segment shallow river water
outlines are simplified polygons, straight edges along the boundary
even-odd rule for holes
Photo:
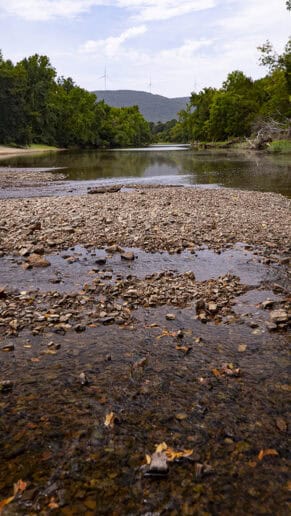
[[[66,179],[60,184],[51,184],[47,187],[30,190],[15,189],[0,191],[0,197],[8,197],[44,195],[57,195],[85,193],[88,187],[114,183],[171,184],[206,187],[229,187],[252,190],[269,191],[280,193],[287,196],[291,196],[291,163],[290,156],[270,155],[265,155],[258,153],[238,153],[226,151],[215,152],[209,151],[201,152],[191,151],[185,146],[153,146],[145,149],[137,149],[106,151],[69,151],[19,156],[7,158],[2,157],[0,161],[0,169],[7,166],[13,168],[28,169],[35,168],[44,170],[53,167],[63,167],[62,172]]]
[[[288,258],[266,248],[237,242],[228,244],[217,253],[206,247],[171,254],[164,251],[151,253],[136,248],[123,250],[134,255],[134,259],[125,260],[120,253],[84,245],[67,246],[46,256],[49,266],[26,268],[29,251],[22,256],[2,253],[0,257],[0,514],[7,516],[61,515],[66,516],[192,516],[289,515],[288,448],[288,337],[286,324],[270,327],[271,310],[288,307]],[[291,196],[290,163],[283,157],[211,153],[199,154],[178,147],[171,150],[154,149],[107,152],[63,152],[1,160],[1,166],[44,169],[52,167],[64,167],[65,180],[38,187],[0,189],[0,197],[21,197],[86,193],[89,186],[111,183],[152,183],[236,188],[277,192]],[[217,306],[206,303],[209,318],[198,318],[202,299],[196,293],[187,304],[179,302],[183,293],[170,278],[189,273],[189,297],[195,286],[199,294],[208,285]],[[141,302],[150,286],[158,284],[159,273],[170,273],[166,281],[167,304]],[[164,471],[151,469],[157,444],[171,453]],[[118,314],[113,316],[113,308],[131,316],[123,321]],[[128,280],[125,290],[114,288]],[[101,316],[100,307],[103,303],[107,312]],[[240,284],[235,288],[234,275]],[[131,283],[140,291],[136,295]]]

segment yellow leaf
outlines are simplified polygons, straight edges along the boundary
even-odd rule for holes
[[[159,335],[155,338],[158,340],[164,337],[169,336],[176,337],[176,332],[170,332],[166,329],[165,329],[161,332],[163,333]]]
[[[115,416],[114,412],[110,412],[112,413],[107,414],[105,418],[104,425],[107,427],[113,428],[114,426]]]
[[[274,449],[264,449],[266,450],[261,450],[258,455],[258,459],[261,461],[265,456],[277,456],[280,454]]]
[[[181,458],[185,458],[190,457],[193,453],[193,449],[187,449],[180,451],[176,451],[172,448],[167,448],[166,452],[167,460],[170,462],[177,460]]]
[[[168,445],[164,442],[156,446],[156,453],[161,453],[165,452],[167,459],[167,461],[171,462],[175,460],[177,460],[181,458],[186,458],[192,455],[193,453],[193,449],[187,449],[180,451],[176,451],[172,448],[167,446]]]
[[[3,508],[14,500],[14,496],[12,496],[10,497],[5,499],[0,502],[0,516],[2,513]]]
[[[149,465],[151,464],[151,460],[152,460],[150,455],[146,454],[146,464]]]
[[[1,516],[2,512],[4,507],[12,502],[17,494],[20,492],[22,492],[26,489],[27,485],[28,484],[24,482],[20,479],[17,483],[14,484],[13,491],[14,492],[13,496],[9,497],[5,499],[0,502],[0,516]]]
[[[159,453],[163,452],[163,451],[167,450],[168,447],[166,443],[164,442],[158,445],[156,445],[156,452]]]

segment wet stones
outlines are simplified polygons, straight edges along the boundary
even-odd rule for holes
[[[270,319],[273,323],[277,324],[282,323],[286,323],[288,320],[288,314],[285,310],[281,309],[277,310],[275,310],[270,313]]]
[[[129,251],[127,252],[122,252],[120,255],[122,260],[131,261],[133,261],[135,258],[135,256],[133,252]]]
[[[166,315],[166,319],[169,320],[174,320],[176,319],[176,315],[172,313],[167,313]]]
[[[30,255],[27,260],[28,265],[32,267],[46,267],[50,266],[50,262],[47,259],[36,253],[34,253]]]
[[[9,352],[14,351],[14,344],[10,343],[12,344],[7,344],[2,347],[1,346],[1,351],[5,352]]]
[[[151,457],[151,461],[149,465],[145,468],[144,469],[144,474],[145,476],[162,477],[168,474],[169,469],[166,455],[162,452],[155,452]]]
[[[11,391],[13,389],[13,385],[14,385],[13,381],[9,380],[3,380],[5,381],[0,381],[0,393],[5,393]]]

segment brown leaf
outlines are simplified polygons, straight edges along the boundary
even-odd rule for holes
[[[187,449],[180,451],[176,451],[172,448],[168,447],[166,451],[167,460],[170,462],[181,459],[182,458],[186,458],[190,457],[193,453],[193,449]]]
[[[23,481],[21,479],[17,481],[18,482],[14,484],[14,496],[20,492],[21,493],[26,489],[27,485],[27,483]]]
[[[14,484],[13,491],[13,496],[7,498],[1,501],[0,502],[0,516],[1,516],[4,507],[12,502],[17,494],[22,492],[26,489],[27,485],[27,483],[22,481],[21,479],[16,483]]]
[[[54,497],[53,496],[50,500],[50,503],[48,505],[49,508],[53,510],[54,509],[58,509],[59,507],[59,506],[56,502]]]
[[[258,456],[258,460],[260,460],[260,461],[266,456],[277,456],[280,454],[274,449],[263,449],[259,452]]]
[[[177,345],[176,348],[176,350],[181,351],[182,351],[186,354],[188,354],[192,349],[192,347],[188,346],[181,346]]]
[[[193,449],[186,449],[181,451],[177,451],[172,448],[167,446],[168,445],[164,442],[156,446],[156,452],[154,453],[160,453],[165,452],[167,459],[167,461],[171,462],[177,460],[181,458],[186,458],[192,455],[193,453]]]
[[[14,500],[14,496],[12,496],[10,497],[5,499],[1,501],[0,502],[0,515],[2,514],[3,508]]]
[[[115,416],[114,412],[110,412],[110,413],[106,415],[105,419],[104,424],[106,427],[113,428],[114,426],[116,416]]]
[[[221,377],[221,374],[219,370],[215,368],[213,370],[212,368],[212,373],[214,376],[218,378],[219,377]]]
[[[166,329],[165,329],[161,332],[163,333],[159,335],[155,338],[158,340],[164,337],[169,336],[176,337],[177,335],[177,333],[175,332],[170,332]]]

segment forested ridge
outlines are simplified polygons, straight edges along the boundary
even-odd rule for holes
[[[148,122],[144,119],[136,106],[120,108],[110,107],[102,101],[98,102],[95,95],[76,85],[71,78],[58,77],[47,56],[43,56],[36,54],[22,60],[15,65],[9,60],[5,60],[0,51],[0,143],[26,146],[35,143],[39,143],[61,147],[100,147],[104,148],[138,146],[147,145],[150,141],[150,131]]]
[[[186,106],[190,99],[189,96],[187,97],[168,98],[164,96],[143,91],[127,90],[99,90],[94,92],[99,100],[103,100],[111,106],[120,107],[138,105],[140,111],[147,120],[151,123],[166,123],[173,118],[176,119],[180,111],[186,108]]]

